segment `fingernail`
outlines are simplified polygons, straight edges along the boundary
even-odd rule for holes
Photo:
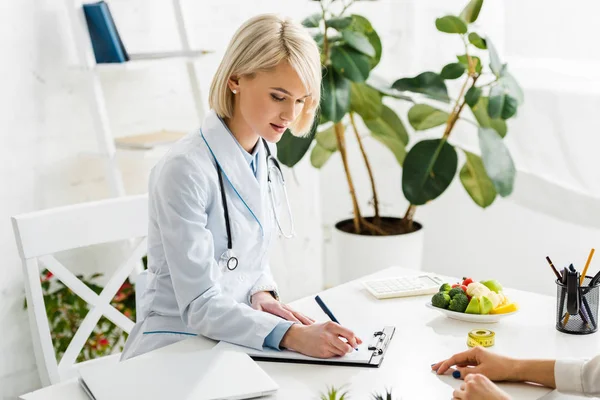
[[[460,378],[461,374],[460,375],[460,371],[456,370],[458,371],[454,371],[452,374],[453,377],[457,379]]]
[[[434,364],[431,364],[431,368],[432,367],[437,364],[435,364],[435,362]]]

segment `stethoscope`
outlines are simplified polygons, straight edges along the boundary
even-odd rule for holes
[[[266,157],[267,169],[267,180],[270,196],[272,209],[278,229],[282,236],[289,239],[295,236],[294,222],[288,198],[285,182],[281,168],[277,160],[272,155],[265,139],[262,139],[264,147],[267,153]],[[233,250],[231,227],[226,195],[223,181],[222,172],[220,166],[216,162],[216,168],[218,173],[220,189],[227,235],[227,250],[221,256],[219,260],[219,264],[222,270],[227,270],[232,271],[236,269],[240,261]],[[287,235],[283,230],[275,206],[275,194],[272,186],[273,182],[272,173],[279,180],[284,196],[288,212],[291,229]]]

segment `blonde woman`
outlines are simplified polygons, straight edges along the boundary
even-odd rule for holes
[[[271,197],[271,185],[281,185],[281,173],[271,153],[287,128],[296,136],[306,135],[312,125],[320,98],[321,76],[320,54],[317,45],[304,28],[290,19],[269,14],[254,17],[243,24],[233,36],[211,84],[209,101],[211,109],[199,129],[175,144],[168,153],[152,170],[149,185],[148,282],[141,298],[142,318],[136,324],[126,344],[122,359],[126,359],[196,335],[261,349],[265,346],[277,349],[286,348],[311,356],[326,358],[347,354],[362,341],[351,331],[332,322],[319,324],[279,301],[276,285],[269,268],[269,248],[277,229],[278,210]],[[285,208],[285,201],[275,201]]]

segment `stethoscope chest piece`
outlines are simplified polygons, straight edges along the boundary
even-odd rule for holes
[[[219,264],[222,270],[226,270],[232,271],[236,269],[239,263],[239,261],[234,252],[232,249],[227,249],[221,256],[219,260]]]

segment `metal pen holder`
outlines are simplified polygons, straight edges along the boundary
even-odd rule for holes
[[[595,333],[598,329],[598,315],[600,292],[600,282],[592,287],[588,286],[593,278],[586,275],[582,286],[564,284],[558,280],[556,281],[557,293],[556,329],[561,332],[572,334],[588,334]]]

